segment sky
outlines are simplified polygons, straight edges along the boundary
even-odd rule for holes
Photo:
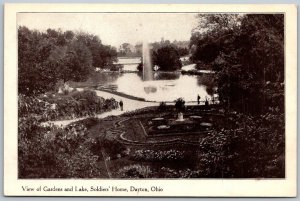
[[[163,38],[171,41],[175,40],[180,41],[186,41],[190,39],[192,29],[197,26],[196,13],[18,13],[17,20],[19,26],[25,26],[31,29],[35,29],[41,31],[45,31],[49,28],[54,29],[60,29],[63,31],[70,30],[87,32],[99,36],[103,44],[107,45],[111,45],[118,48],[123,43],[127,42],[134,45],[138,42],[146,41],[147,42],[152,42],[159,41]]]

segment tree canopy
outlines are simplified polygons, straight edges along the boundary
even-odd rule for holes
[[[182,66],[180,59],[180,56],[177,48],[171,45],[167,45],[157,49],[156,51],[153,51],[152,56],[153,63],[154,65],[158,65],[160,68],[160,70],[167,71],[172,71],[180,69]]]
[[[188,52],[187,48],[178,47],[173,43],[172,43],[168,40],[163,40],[165,41],[151,43],[150,46],[151,47],[150,52],[152,65],[155,66],[155,65],[159,66],[159,70],[164,71],[172,71],[179,70],[182,66],[181,59],[180,61],[180,56],[187,56],[185,55],[189,53]],[[139,64],[137,68],[140,71],[144,70],[143,69],[143,64]]]
[[[26,27],[22,26],[18,28],[18,89],[20,93],[30,95],[40,93],[54,89],[55,84],[60,80],[69,81],[69,80],[80,81],[85,80],[93,69],[93,67],[99,67],[104,68],[110,66],[116,59],[116,50],[110,46],[103,45],[98,37],[87,33],[75,33],[71,31],[65,31],[49,29],[45,32],[40,32],[36,30],[30,30]]]
[[[235,107],[244,111],[254,113],[261,113],[265,111],[267,105],[277,107],[283,109],[283,93],[284,71],[284,16],[281,14],[249,14],[245,15],[227,14],[206,14],[198,16],[199,20],[199,25],[194,31],[191,37],[190,46],[192,50],[192,54],[191,59],[195,62],[199,62],[204,64],[208,64],[217,72],[216,77],[218,84],[218,91],[221,101],[229,107]],[[282,101],[274,101],[275,98]]]

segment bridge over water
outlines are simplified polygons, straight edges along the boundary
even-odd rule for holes
[[[142,57],[118,57],[118,62],[113,63],[115,64],[130,65],[135,65],[135,64],[137,65],[141,63],[142,61]]]

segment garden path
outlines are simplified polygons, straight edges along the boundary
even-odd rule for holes
[[[111,93],[97,90],[95,90],[96,94],[106,99],[113,98],[117,101],[120,102],[121,99],[123,102],[123,110],[122,112],[120,108],[114,110],[102,113],[98,115],[95,116],[98,118],[104,118],[108,116],[115,116],[120,115],[126,112],[132,111],[146,107],[153,106],[157,106],[160,104],[156,102],[148,102],[144,101],[134,100],[128,98],[122,97],[118,95],[112,94]],[[64,127],[74,122],[88,118],[89,117],[80,117],[82,118],[78,118],[67,120],[51,121],[47,122],[49,125],[49,123],[58,126]],[[82,88],[77,88],[78,91],[82,91],[84,89]]]
[[[118,102],[123,101],[123,110],[122,112],[120,108],[110,111],[106,112],[96,115],[97,118],[104,118],[108,116],[117,116],[122,114],[126,112],[128,112],[147,107],[153,106],[157,106],[160,104],[157,102],[151,102],[136,100],[131,99],[107,92],[98,90],[95,90],[95,91],[97,95],[106,99],[113,98]],[[43,124],[52,124],[57,126],[64,127],[74,122],[88,118],[89,117],[82,117],[78,118],[67,120],[49,121]],[[192,101],[194,102],[186,102],[185,106],[186,105],[197,105],[197,101]],[[167,102],[166,105],[175,104],[172,102]],[[82,88],[77,88],[78,92],[79,91],[85,90]],[[204,104],[204,102],[199,104]]]

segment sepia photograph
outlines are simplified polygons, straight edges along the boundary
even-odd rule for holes
[[[292,66],[286,66],[286,16],[284,12],[155,12],[136,12],[16,12],[17,74],[17,180],[30,180],[57,179],[61,180],[74,179],[92,180],[96,179],[136,181],[143,180],[168,180],[172,181],[205,179],[240,180],[250,179],[261,180],[283,180],[287,179],[286,156],[286,105],[288,101],[286,95],[286,70]],[[134,186],[124,188],[116,186],[87,187],[87,191],[149,191],[162,192],[164,187],[156,186],[142,188]],[[57,187],[43,186],[41,191],[61,191]],[[22,185],[23,191],[29,191],[27,186]]]

